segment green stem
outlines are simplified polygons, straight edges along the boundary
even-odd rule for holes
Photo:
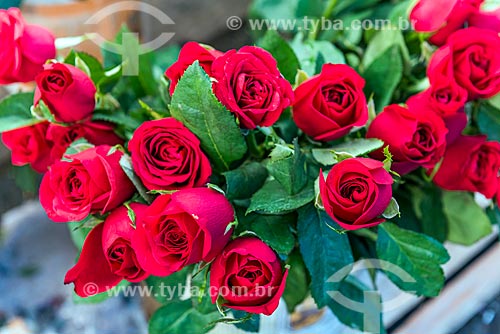
[[[360,230],[355,230],[351,232],[361,237],[364,237],[373,241],[374,242],[376,242],[378,238],[378,235],[374,232],[368,229],[358,229]]]
[[[336,5],[338,1],[339,0],[330,0],[328,3],[326,8],[323,14],[323,17],[328,18],[330,18]]]

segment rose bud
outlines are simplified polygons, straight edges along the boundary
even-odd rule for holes
[[[34,170],[40,173],[46,172],[51,163],[50,153],[51,145],[46,139],[46,135],[49,124],[48,122],[43,122],[34,125],[13,130],[2,133],[2,140],[6,147],[12,151],[11,160],[13,165],[20,166],[30,164]]]
[[[159,120],[145,122],[135,131],[128,145],[130,151],[135,172],[149,190],[172,190],[204,186],[208,181],[212,172],[209,160],[201,150],[198,138],[181,123],[173,118],[167,118]]]
[[[265,127],[273,125],[279,118],[283,110],[290,106],[293,101],[293,91],[289,82],[282,76],[277,67],[277,63],[270,53],[260,48],[252,46],[246,46],[238,50],[231,50],[215,60],[212,65],[212,75],[215,79],[214,86],[214,93],[222,104],[236,115],[242,127],[248,129],[254,129],[258,126]]]
[[[53,145],[50,154],[53,161],[59,161],[63,156],[70,145],[75,141],[81,138],[86,139],[89,143],[97,146],[102,145],[106,145],[113,146],[124,143],[123,139],[117,136],[114,131],[114,126],[112,123],[102,122],[94,122],[89,121],[82,123],[78,123],[68,126],[64,126],[51,123],[47,132],[47,140],[53,143]]]
[[[220,192],[207,188],[192,188],[178,191],[172,194],[160,195],[148,208],[143,218],[137,221],[137,229],[132,243],[142,267],[148,272],[156,276],[167,276],[189,265],[202,261],[209,262],[220,253],[229,240],[232,232],[226,230],[229,224],[234,221],[234,211],[230,203]]]
[[[165,75],[170,81],[170,85],[169,90],[171,95],[174,93],[175,87],[187,68],[197,60],[198,60],[200,65],[210,77],[212,74],[211,67],[214,60],[223,54],[223,53],[207,46],[201,45],[195,42],[188,42],[181,48],[179,55],[178,60],[166,70]]]
[[[36,80],[37,86],[35,91],[34,104],[36,107],[41,99],[45,103],[58,122],[71,123],[81,121],[90,117],[95,107],[95,101],[96,87],[90,78],[81,70],[71,65],[60,63],[52,63],[44,65],[44,71],[37,75]]]
[[[56,57],[55,39],[52,33],[46,29],[40,26],[27,24],[18,8],[11,8],[7,10],[0,9],[0,38],[1,42],[0,55],[0,84],[9,84],[19,82],[26,82],[33,81],[38,73],[42,71],[44,63],[48,60]]]
[[[116,208],[133,195],[135,188],[122,169],[119,162],[124,153],[117,151],[109,155],[111,147],[104,145],[88,149],[80,153],[66,156],[69,161],[62,161],[55,163],[45,175],[42,181],[39,195],[41,204],[50,219],[56,222],[82,221],[90,214],[104,214]]]
[[[444,80],[454,81],[460,86],[468,91],[468,99],[473,100],[479,98],[488,98],[493,96],[500,92],[500,57],[497,56],[500,52],[500,38],[497,33],[489,30],[474,28],[467,28],[453,33],[449,38],[446,45],[437,50],[433,55],[430,61],[428,69],[428,75],[431,85],[438,84]]]
[[[496,10],[488,12],[477,12],[471,15],[468,22],[470,26],[479,28],[484,29],[488,29],[496,32],[500,32],[500,8]]]
[[[419,0],[410,13],[410,19],[415,30],[419,32],[434,33],[434,35],[430,37],[429,41],[434,44],[440,46],[446,43],[448,36],[452,33],[464,27],[466,21],[471,15],[479,11],[479,7],[484,0]]]
[[[443,155],[446,148],[446,136],[448,131],[443,120],[434,112],[425,108],[417,108],[418,106],[413,107],[410,109],[397,105],[390,105],[373,120],[367,132],[366,138],[377,138],[384,141],[384,146],[389,146],[390,151],[393,156],[393,170],[400,174],[406,174],[421,166],[425,168],[432,168],[439,162]],[[383,151],[380,149],[370,154],[371,157],[380,160],[384,159]]]
[[[123,205],[111,213],[104,222],[94,227],[86,238],[80,255],[77,264],[67,272],[64,282],[66,284],[74,283],[74,290],[79,297],[87,297],[110,290],[124,279],[130,282],[136,283],[145,279],[150,275],[142,269],[137,260],[135,252],[131,245],[131,240],[135,232],[133,224],[128,214],[128,209]],[[137,219],[143,215],[147,205],[133,203],[129,205]]]
[[[212,303],[215,303],[220,295],[224,300],[223,306],[251,313],[270,315],[276,310],[286,285],[288,270],[283,271],[279,258],[269,246],[256,237],[241,237],[230,242],[212,263],[210,271],[210,282]]]
[[[368,120],[368,109],[366,99],[363,90],[365,83],[364,79],[350,67],[346,65],[325,64],[320,74],[312,77],[296,88],[295,93],[296,100],[293,107],[293,117],[298,127],[315,140],[320,141],[331,141],[345,136],[356,126],[364,126]]]
[[[450,81],[448,77],[442,75],[436,74],[433,85],[425,91],[419,94],[410,97],[407,103],[410,109],[415,109],[413,108],[432,110],[439,114],[442,117],[452,116],[463,110],[468,98],[468,91],[461,87],[453,80]]]
[[[381,216],[388,206],[392,197],[392,186],[393,180],[391,176],[384,168],[384,164],[380,161],[364,158],[352,158],[343,161],[335,165],[328,174],[325,182],[322,172],[319,177],[320,185],[320,194],[323,205],[327,214],[344,229],[349,230],[355,230],[375,226],[385,221]]]
[[[492,141],[488,141],[486,136],[479,135],[477,136],[461,136],[447,148],[443,161],[438,171],[433,180],[435,184],[444,189],[454,191],[468,191],[481,193],[488,198],[492,198],[497,193],[497,179],[500,167],[500,143]]]

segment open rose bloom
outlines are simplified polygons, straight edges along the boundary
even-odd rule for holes
[[[137,76],[127,76],[130,59],[120,63],[106,51],[101,58],[76,50],[56,55],[54,35],[46,29],[27,23],[19,9],[0,10],[0,86],[33,81],[33,91],[17,92],[16,84],[6,88],[14,93],[0,101],[0,129],[2,142],[11,152],[12,166],[27,166],[40,175],[39,200],[48,217],[62,228],[68,227],[80,253],[59,283],[70,285],[78,297],[100,300],[122,289],[143,288],[153,293],[157,310],[150,319],[149,334],[200,334],[234,325],[249,332],[280,333],[284,331],[265,329],[260,317],[303,309],[298,306],[312,298],[318,309],[329,308],[340,322],[365,332],[385,333],[385,328],[368,328],[341,300],[363,296],[370,286],[351,273],[356,261],[371,259],[398,269],[397,274],[385,268],[374,270],[373,277],[383,275],[403,291],[424,297],[437,297],[446,282],[441,266],[450,260],[444,242],[470,246],[488,235],[499,221],[500,181],[500,10],[480,0],[358,1],[332,1],[323,10],[304,1],[289,12],[290,0],[255,1],[250,15],[273,18],[277,7],[284,19],[302,20],[309,10],[315,12],[314,23],[338,18],[345,22],[374,15],[395,24],[411,20],[411,28],[329,31],[324,27],[312,31],[271,29],[250,45],[223,49],[192,41],[180,46],[178,54],[161,49],[145,56],[142,50],[126,50],[140,54]],[[382,309],[372,308],[373,323],[382,324]],[[397,276],[412,277],[411,284]]]

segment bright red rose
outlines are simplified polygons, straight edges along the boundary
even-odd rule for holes
[[[325,180],[322,173],[320,173],[320,194],[326,213],[343,228],[349,230],[355,230],[374,226],[386,221],[381,216],[388,206],[392,197],[392,186],[393,180],[390,174],[385,170],[382,162],[365,158],[351,158],[334,165]]]
[[[214,190],[207,188],[192,188],[178,191],[172,194],[161,195],[150,205],[142,219],[137,221],[137,229],[132,244],[136,252],[141,266],[148,272],[156,276],[167,276],[179,270],[188,265],[202,261],[209,262],[220,253],[231,237],[232,231],[226,232],[227,225],[234,221],[234,211],[228,200],[221,194]]]
[[[55,163],[45,175],[42,181],[39,194],[40,201],[50,219],[56,222],[82,221],[90,214],[98,213],[103,214],[114,209],[130,198],[135,191],[134,186],[123,171],[119,163],[123,153],[119,151],[109,154],[111,146],[103,146],[88,149],[80,153],[66,156],[69,161],[62,161]]]
[[[51,145],[46,139],[46,135],[49,124],[48,122],[44,122],[31,126],[25,127],[2,133],[2,140],[6,147],[12,151],[11,160],[13,165],[20,166],[30,164],[34,170],[40,173],[46,172],[51,163],[50,155]]]
[[[45,28],[35,25],[30,25],[25,22],[19,9],[15,8],[11,8],[7,10],[0,9],[0,60],[0,84],[7,84],[19,82],[26,82],[33,81],[38,73],[42,71],[44,63],[49,59],[55,58],[56,54],[55,45],[55,39],[52,33]]]
[[[415,30],[419,32],[426,32],[435,34],[428,40],[432,43],[439,46],[445,44],[447,39],[450,34],[464,27],[466,21],[472,14],[478,12],[481,4],[484,0],[419,0],[410,13],[410,19]]]
[[[500,167],[500,143],[487,140],[486,136],[478,135],[480,136],[461,136],[447,148],[443,161],[438,171],[433,180],[435,184],[442,188],[447,190],[468,191],[481,193],[488,198],[492,198],[497,192],[497,180]]]
[[[58,122],[71,123],[81,121],[87,119],[93,113],[95,106],[95,101],[96,87],[90,78],[81,70],[71,65],[60,63],[53,63],[44,65],[44,71],[37,75],[36,80],[37,86],[35,92],[34,105],[37,106],[41,99],[48,107]]]
[[[93,228],[86,238],[78,261],[75,266],[67,272],[64,282],[66,284],[74,283],[75,293],[81,297],[88,297],[108,290],[115,286],[124,279],[130,282],[140,282],[150,275],[144,271],[139,264],[134,250],[130,242],[135,232],[126,207],[122,206],[113,211],[104,222]],[[134,211],[136,219],[142,216],[148,206],[141,204],[133,203],[129,206]]]
[[[426,108],[425,106],[413,105],[410,109],[397,105],[390,105],[372,121],[367,132],[366,138],[377,138],[384,141],[384,147],[388,145],[390,151],[393,156],[393,170],[400,174],[405,174],[410,172],[421,166],[425,168],[432,168],[441,160],[446,148],[446,136],[448,131],[443,120],[433,111]],[[382,150],[377,150],[370,155],[379,160],[383,160],[384,156]]]
[[[195,42],[188,42],[182,47],[177,61],[166,70],[165,75],[170,81],[170,85],[169,90],[171,95],[174,93],[175,87],[187,68],[197,60],[198,60],[200,65],[210,77],[212,73],[211,67],[214,60],[223,54],[223,53],[210,47],[201,45]]]
[[[497,33],[489,30],[474,28],[467,28],[453,33],[449,38],[446,45],[442,47],[433,54],[428,69],[428,75],[431,85],[438,84],[444,80],[454,81],[460,86],[468,91],[470,101],[479,98],[488,98],[493,96],[500,92],[500,57],[497,56],[500,52],[500,38]]]
[[[368,119],[368,110],[366,98],[363,92],[365,81],[357,72],[347,65],[324,64],[320,74],[312,77],[296,88],[295,93],[296,100],[293,107],[293,117],[298,127],[315,140],[320,141],[331,141],[347,135],[355,126],[364,126]]]
[[[185,188],[201,187],[207,183],[212,172],[209,160],[201,150],[198,138],[181,123],[173,118],[145,122],[135,131],[128,145],[130,151],[135,172],[149,190],[173,190]]]
[[[290,106],[293,101],[293,91],[289,82],[283,78],[277,67],[277,63],[270,53],[260,48],[252,46],[246,46],[238,50],[231,50],[215,60],[212,65],[212,75],[215,79],[214,90],[216,96],[239,120],[243,128],[253,129],[258,126],[265,127],[273,125],[279,118],[283,110]]]
[[[97,146],[102,145],[106,145],[113,146],[124,143],[123,139],[117,136],[114,131],[114,125],[106,122],[93,122],[89,121],[87,122],[74,124],[69,126],[65,126],[54,124],[50,124],[47,134],[46,139],[53,144],[50,154],[52,161],[58,161],[61,159],[68,148],[73,142],[81,138],[85,138],[90,143]]]
[[[500,32],[500,9],[489,12],[477,12],[472,15],[469,19],[469,25],[475,27],[483,29],[488,29],[496,32]]]
[[[210,271],[210,285],[212,302],[215,304],[219,295],[225,299],[223,306],[251,313],[270,315],[276,310],[286,285],[288,270],[283,271],[279,258],[273,250],[261,240],[255,237],[242,237],[234,240],[226,246],[222,252],[212,263]]]
[[[436,74],[433,85],[425,91],[419,94],[412,96],[407,102],[410,109],[416,108],[419,109],[426,109],[434,111],[443,117],[451,116],[462,110],[467,102],[468,96],[468,91],[461,87],[453,80],[450,81],[448,77],[442,75]]]

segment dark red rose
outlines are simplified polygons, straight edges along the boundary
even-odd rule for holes
[[[201,45],[195,42],[188,42],[182,47],[177,61],[166,70],[165,75],[170,81],[170,85],[169,90],[171,95],[174,93],[175,87],[187,68],[197,60],[198,60],[200,65],[210,77],[212,73],[211,67],[214,60],[223,54],[223,53],[208,46]]]
[[[44,122],[31,126],[25,127],[2,133],[2,140],[6,147],[10,149],[12,153],[11,158],[12,164],[16,166],[21,166],[29,164],[36,171],[40,173],[46,172],[51,163],[50,155],[51,145],[46,139],[46,135],[49,124],[48,122]]]
[[[419,32],[435,33],[429,40],[432,43],[439,46],[445,44],[447,39],[450,34],[464,27],[467,20],[471,15],[479,11],[480,6],[484,0],[419,0],[410,13],[410,19],[415,30]]]
[[[500,52],[500,38],[497,33],[489,30],[474,28],[467,28],[451,34],[446,44],[434,53],[430,61],[428,69],[428,75],[432,86],[445,80],[454,81],[460,86],[468,91],[470,101],[479,98],[488,98],[493,96],[500,92],[500,57],[497,56]]]
[[[215,79],[214,90],[216,96],[239,120],[243,128],[253,129],[258,126],[265,127],[273,125],[279,118],[283,110],[290,106],[293,101],[293,91],[289,82],[283,78],[277,67],[277,63],[270,53],[260,48],[251,46],[246,46],[238,50],[231,50],[215,60],[212,65],[212,75]]]
[[[51,123],[47,132],[47,140],[52,143],[52,148],[50,154],[52,161],[59,161],[63,156],[70,145],[75,141],[81,138],[85,138],[89,143],[97,146],[102,145],[106,145],[113,146],[124,143],[123,139],[117,136],[114,131],[114,125],[106,122],[93,122],[90,121],[82,123],[78,123],[68,126],[64,126]]]
[[[433,168],[441,159],[446,148],[446,136],[448,131],[443,120],[433,111],[428,109],[424,106],[414,105],[410,109],[397,105],[390,105],[374,119],[369,128],[366,137],[369,138],[377,138],[384,141],[384,146],[388,145],[390,151],[393,156],[393,170],[400,174],[405,174],[410,172],[421,166],[425,168]],[[384,156],[382,150],[377,150],[370,155],[379,160],[383,160]]]
[[[234,240],[226,246],[222,252],[212,263],[210,271],[210,287],[212,302],[215,304],[219,295],[225,299],[223,306],[238,310],[259,314],[270,315],[276,310],[286,285],[288,270],[283,271],[279,258],[271,248],[258,238],[252,237],[242,237]]]
[[[55,39],[52,33],[46,29],[40,26],[27,24],[18,8],[11,8],[7,10],[0,9],[0,60],[0,84],[7,84],[19,82],[26,82],[33,81],[38,73],[42,71],[44,63],[48,60],[56,57]]]
[[[468,191],[481,193],[488,198],[492,198],[497,192],[497,180],[500,167],[500,143],[487,140],[486,136],[478,135],[480,136],[461,136],[450,145],[448,146],[442,163],[438,171],[433,180],[435,184],[444,189],[449,190]]]
[[[500,9],[489,12],[477,12],[471,15],[468,22],[470,26],[484,29],[488,29],[496,32],[500,32]]]
[[[90,78],[81,70],[71,65],[60,63],[53,63],[44,65],[44,71],[37,75],[36,79],[37,87],[35,91],[34,106],[38,105],[40,99],[46,104],[57,121],[67,123],[71,123],[81,121],[87,119],[93,113],[95,106],[95,101],[96,87]]]
[[[88,149],[80,153],[66,156],[69,161],[62,161],[55,163],[45,175],[42,181],[39,194],[40,201],[50,219],[56,222],[82,221],[90,214],[98,213],[103,214],[114,209],[130,198],[135,191],[134,186],[123,171],[119,163],[123,153],[119,151],[109,154],[111,146],[103,146]]]
[[[64,282],[66,284],[74,283],[75,293],[81,297],[88,297],[108,290],[115,286],[124,279],[130,282],[140,282],[150,275],[144,271],[139,264],[134,250],[131,243],[135,230],[129,217],[127,208],[122,206],[112,212],[103,223],[94,227],[85,240],[80,256],[76,265],[67,272]],[[130,206],[137,218],[142,216],[148,206],[132,202]]]
[[[368,109],[366,99],[363,90],[365,83],[364,79],[350,67],[346,65],[325,64],[320,74],[312,77],[296,88],[295,93],[296,100],[293,107],[293,117],[298,127],[315,140],[320,141],[331,141],[347,135],[355,126],[364,126],[368,119]]]
[[[425,91],[410,98],[407,102],[410,109],[416,108],[419,109],[426,109],[434,111],[443,117],[453,116],[458,112],[462,110],[467,102],[468,96],[468,92],[454,81],[443,75],[436,74],[433,85]]]
[[[320,172],[320,194],[326,213],[343,228],[347,230],[355,230],[374,226],[386,221],[381,216],[388,206],[392,197],[392,186],[393,180],[390,174],[385,170],[382,162],[365,158],[351,158],[343,161],[335,165],[328,174],[326,181]]]
[[[135,132],[128,145],[130,151],[135,172],[139,176],[146,187],[151,190],[172,190],[186,188],[200,187],[207,183],[212,172],[209,160],[201,150],[199,139],[181,123],[173,118],[166,118],[160,120],[144,122]]]
[[[141,266],[148,272],[156,276],[167,276],[179,270],[188,265],[202,261],[209,262],[220,253],[231,237],[232,231],[225,231],[229,224],[234,221],[234,212],[230,203],[220,192],[207,188],[192,188],[178,191],[172,194],[162,195],[157,198],[147,210],[143,218],[137,221],[137,229],[132,244],[136,252]]]

